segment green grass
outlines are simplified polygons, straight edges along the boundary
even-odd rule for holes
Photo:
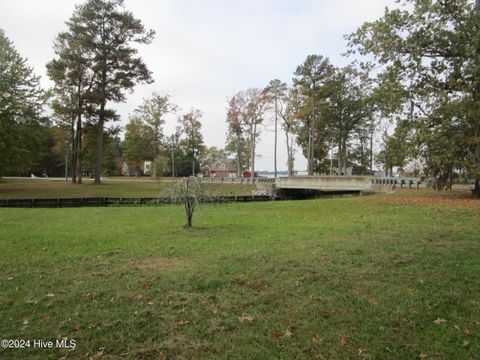
[[[415,201],[415,192],[403,192],[399,195],[343,198],[318,200],[205,206],[195,214],[193,229],[185,229],[182,208],[177,206],[57,209],[0,209],[0,334],[2,338],[49,340],[62,337],[77,339],[75,351],[35,349],[0,350],[0,358],[54,358],[81,359],[91,357],[139,359],[177,358],[279,359],[311,358],[344,359],[402,359],[419,358],[462,359],[477,358],[480,353],[480,203],[455,202]]]
[[[91,179],[86,179],[84,184],[76,184],[68,183],[63,180],[24,179],[3,179],[0,183],[0,199],[63,198],[92,197],[157,197],[159,193],[171,185],[170,179],[159,181],[145,179],[141,180],[124,180],[120,179],[105,180],[101,185],[94,185]],[[256,188],[251,185],[214,184],[206,187],[214,194],[235,195],[248,195]]]

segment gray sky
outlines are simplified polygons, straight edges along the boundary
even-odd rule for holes
[[[329,57],[334,65],[340,66],[348,64],[349,60],[339,55],[345,51],[346,42],[342,36],[356,30],[363,22],[373,20],[383,15],[385,6],[395,7],[395,0],[163,0],[125,0],[126,8],[143,21],[146,27],[156,30],[156,37],[152,44],[140,46],[140,53],[153,73],[155,84],[136,86],[133,93],[129,95],[126,103],[115,105],[123,125],[127,122],[129,114],[154,91],[172,96],[172,101],[185,112],[194,107],[204,112],[203,129],[205,143],[209,146],[223,147],[225,143],[226,123],[226,100],[236,92],[251,87],[264,87],[271,79],[278,78],[290,84],[295,69],[310,54],[319,54]],[[52,45],[57,34],[65,29],[65,22],[73,13],[75,4],[84,2],[80,0],[0,0],[0,26],[21,54],[41,77],[44,87],[52,86],[45,72],[45,64],[54,57]],[[273,170],[273,127],[269,114],[258,147],[257,169],[264,170]],[[279,133],[278,169],[286,169],[286,152],[283,133]],[[306,161],[298,150],[295,168],[302,171],[306,168]],[[176,124],[176,116],[168,117],[164,133],[169,134]]]

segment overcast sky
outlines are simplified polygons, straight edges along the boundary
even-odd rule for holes
[[[126,8],[143,21],[146,27],[156,30],[156,36],[152,44],[140,46],[140,53],[153,73],[155,81],[152,85],[137,85],[125,103],[114,106],[121,116],[121,124],[125,125],[131,112],[154,91],[171,95],[172,101],[186,112],[193,107],[204,112],[203,132],[206,145],[221,147],[225,146],[226,121],[226,100],[238,91],[251,87],[263,87],[272,79],[278,78],[290,84],[295,69],[310,54],[319,54],[329,57],[334,65],[345,66],[350,60],[341,56],[345,49],[346,43],[343,36],[356,30],[363,22],[373,20],[383,15],[385,7],[395,7],[395,0],[178,0],[125,0]],[[43,86],[48,87],[52,85],[46,75],[45,64],[54,57],[52,46],[56,34],[66,29],[64,22],[70,17],[76,5],[83,0],[0,0],[0,26],[21,54],[41,77]],[[258,146],[257,169],[264,170],[273,170],[273,128],[269,115]],[[286,152],[283,133],[279,133],[278,169],[286,170]],[[298,150],[295,168],[303,171],[306,167],[306,161]],[[176,116],[168,117],[165,131],[167,135],[176,126]]]

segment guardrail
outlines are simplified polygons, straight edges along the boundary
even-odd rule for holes
[[[209,177],[199,177],[200,182],[204,184],[241,184],[254,185],[258,183],[275,183],[275,178],[236,178],[238,177],[233,178],[225,177],[221,178]]]
[[[405,185],[412,189],[412,186],[415,186],[418,190],[422,184],[423,186],[424,184],[425,183],[418,179],[404,178],[372,178],[371,181],[373,185],[386,185],[395,186],[399,185],[402,189]]]
[[[171,200],[167,198],[124,198],[96,197],[98,198],[66,198],[44,199],[0,199],[0,208],[54,208],[77,207],[112,206],[133,205],[154,205],[171,204]],[[271,196],[261,195],[248,195],[244,196],[219,196],[210,198],[203,201],[209,203],[251,202],[266,201],[273,200]]]

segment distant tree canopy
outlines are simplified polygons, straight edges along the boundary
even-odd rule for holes
[[[421,144],[421,156],[425,159],[426,173],[436,179],[439,185],[452,178],[454,171],[462,171],[475,179],[475,194],[480,197],[480,106],[480,3],[464,0],[451,1],[429,0],[407,0],[401,9],[391,10],[387,9],[383,17],[373,22],[367,22],[348,37],[350,52],[357,52],[362,55],[373,55],[376,63],[381,66],[377,77],[384,96],[392,100],[394,94],[388,89],[398,89],[402,96],[397,96],[397,113],[403,114],[403,118],[411,122],[410,128]]]
[[[50,150],[51,133],[49,129],[47,119],[42,115],[44,100],[44,94],[39,84],[39,78],[35,76],[31,67],[27,66],[27,61],[18,53],[13,44],[6,36],[4,31],[0,28],[0,167],[0,176],[10,174],[28,174],[42,167],[43,158],[46,152]]]
[[[121,129],[108,124],[120,118],[108,105],[123,101],[136,84],[152,82],[152,75],[138,53],[136,44],[150,44],[155,33],[148,29],[125,8],[123,0],[88,0],[76,7],[63,32],[59,33],[54,42],[55,57],[47,64],[48,75],[56,85],[45,96],[34,73],[0,29],[0,175],[40,173],[60,175],[67,167],[73,181],[81,182],[83,174],[94,175],[98,184],[102,173],[118,173],[125,160],[137,175],[142,172],[143,161],[154,161],[153,174],[157,176],[190,176],[200,172],[200,164],[229,156],[235,157],[238,177],[247,169],[255,175],[258,143],[265,132],[266,120],[274,119],[275,133],[273,169],[277,171],[277,152],[286,148],[288,174],[294,174],[295,144],[299,146],[308,163],[308,174],[367,174],[373,171],[374,160],[390,176],[397,167],[401,172],[415,162],[414,174],[430,178],[439,189],[459,178],[475,182],[474,195],[480,196],[480,52],[480,0],[405,0],[394,10],[387,9],[381,18],[364,24],[348,37],[347,54],[357,56],[348,66],[338,67],[323,55],[311,54],[295,68],[291,86],[276,78],[261,88],[248,88],[228,98],[226,113],[227,130],[225,149],[207,148],[202,134],[203,112],[195,109],[180,115],[174,133],[164,134],[167,115],[179,111],[168,96],[154,92],[133,111],[122,143],[120,136]],[[53,112],[49,119],[44,115],[43,108],[46,97]],[[284,141],[278,142],[278,125],[285,134]]]
[[[123,0],[88,0],[83,4],[76,7],[73,15],[67,23],[67,31],[59,35],[55,44],[56,51],[58,58],[49,63],[49,74],[56,83],[56,90],[64,89],[61,93],[67,107],[63,112],[77,117],[77,124],[72,132],[77,134],[81,133],[81,116],[85,110],[86,102],[93,108],[93,114],[92,121],[96,122],[97,133],[96,150],[95,183],[100,183],[100,177],[102,173],[104,126],[107,121],[116,118],[115,113],[107,108],[107,102],[121,102],[126,100],[125,91],[130,90],[139,82],[152,82],[151,73],[141,58],[137,56],[138,50],[131,45],[134,43],[147,44],[152,41],[154,34],[153,30],[147,31],[139,20],[135,18],[131,12],[125,10]],[[73,154],[81,154],[81,137],[72,136]]]

